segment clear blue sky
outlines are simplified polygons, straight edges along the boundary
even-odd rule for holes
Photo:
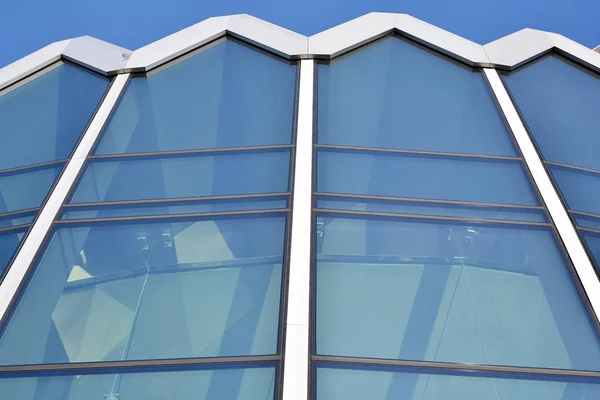
[[[4,0],[2,6],[2,22],[0,26],[0,68],[52,42],[82,35],[90,35],[133,50],[209,17],[239,13],[247,13],[303,34],[310,35],[372,11],[407,13],[476,42],[483,44],[525,27],[541,29],[560,33],[589,47],[600,45],[600,0],[367,0],[148,0],[144,1],[114,0],[93,1],[87,0]]]

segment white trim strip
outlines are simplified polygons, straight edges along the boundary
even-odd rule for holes
[[[292,223],[289,282],[287,310],[284,373],[283,388],[283,400],[306,400],[308,396],[309,329],[310,276],[311,246],[312,176],[313,132],[314,60],[302,60],[300,66],[299,98],[293,197],[292,210]]]
[[[24,243],[10,267],[6,276],[0,287],[0,320],[4,319],[9,309],[11,303],[31,266],[36,254],[50,230],[51,226],[76,179],[83,167],[86,159],[120,95],[128,79],[128,73],[116,77],[103,101],[74,153],[73,157],[68,163],[64,171],[39,215]]]
[[[593,266],[581,242],[564,206],[547,173],[530,137],[525,128],[516,109],[509,96],[497,71],[493,69],[485,69],[484,71],[525,160],[531,174],[554,223],[595,313],[600,318],[600,282],[597,277]]]

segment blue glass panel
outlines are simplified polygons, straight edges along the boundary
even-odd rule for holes
[[[275,375],[275,368],[270,366],[241,368],[231,367],[213,369],[196,369],[165,371],[148,371],[117,373],[90,374],[80,370],[77,375],[61,375],[53,376],[46,374],[36,377],[0,377],[0,392],[13,400],[114,400],[118,399],[179,400],[218,400],[225,399],[238,400],[273,399]]]
[[[212,155],[185,156],[162,158],[139,158],[123,160],[97,161],[90,163],[71,200],[74,203],[109,201],[180,198],[187,197],[263,193],[274,193],[287,192],[289,184],[289,150],[282,151],[238,152],[230,152]]]
[[[0,92],[0,170],[68,158],[109,84],[108,79],[70,64],[64,63],[26,84]]]
[[[415,214],[435,216],[441,216],[484,219],[512,220],[519,221],[544,222],[547,221],[543,211],[539,210],[492,207],[481,207],[447,204],[437,204],[408,201],[361,199],[357,199],[326,196],[317,196],[317,208],[374,212],[394,213],[403,214]]]
[[[282,215],[274,217],[200,219],[172,222],[101,224],[57,229],[52,237],[0,340],[0,364],[28,364],[131,359],[150,359],[275,354],[277,347],[280,290],[286,218]]]
[[[365,152],[319,149],[317,157],[317,191],[346,194],[375,195],[446,200],[455,200],[506,204],[537,205],[538,201],[530,186],[528,179],[519,161],[484,160],[480,159],[414,155],[400,155],[387,153]]]
[[[4,216],[0,215],[0,228],[4,228],[21,225],[32,223],[38,211],[30,211],[26,212],[17,214],[4,215]]]
[[[534,399],[557,400],[584,400],[600,398],[600,381],[591,379],[578,381],[566,378],[555,378],[509,375],[466,376],[442,374],[440,370],[430,374],[408,369],[377,369],[366,367],[333,366],[317,368],[316,400],[458,400],[530,400]]]
[[[519,228],[488,225],[412,221],[405,219],[330,217],[325,214],[317,220],[316,341],[318,354],[365,357],[592,370],[600,369],[600,346],[595,330],[552,232],[546,228]]]
[[[123,206],[105,206],[97,208],[83,207],[80,208],[76,207],[66,209],[61,218],[64,220],[115,217],[156,215],[173,214],[186,214],[252,210],[282,209],[287,207],[287,197],[283,196],[279,197],[238,199],[214,201],[192,202],[164,203],[159,205],[155,204]]]
[[[594,259],[596,268],[600,274],[600,234],[592,232],[587,231],[579,230],[580,235],[582,236],[588,249],[590,253]]]
[[[48,167],[32,169],[8,174],[0,174],[0,213],[11,212],[26,209],[40,207],[61,172],[63,165],[59,164]]]
[[[15,251],[19,245],[26,232],[26,229],[18,229],[4,232],[0,232],[0,275],[3,273],[11,259]]]
[[[224,40],[196,54],[144,78],[132,79],[112,118],[96,151],[97,154],[125,153],[278,144],[290,144],[292,136],[295,100],[296,66],[233,40]]]
[[[600,159],[597,155],[597,150],[600,146],[600,139],[597,115],[597,105],[600,100],[600,81],[599,76],[576,66],[560,56],[550,55],[515,72],[506,76],[505,80],[518,107],[524,117],[528,127],[546,160],[558,162],[600,170]]]
[[[596,214],[600,214],[600,204],[598,200],[600,197],[600,173],[595,173],[552,165],[547,166],[559,188],[569,208],[574,210],[587,212]]]
[[[600,230],[600,218],[583,215],[575,214],[576,213],[571,213],[572,218],[575,220],[576,224],[582,227],[586,227],[588,228]]]
[[[330,65],[319,64],[318,69],[318,143],[372,147],[499,155],[516,155],[515,150],[483,74],[458,64],[410,42],[396,37],[389,37],[350,54],[334,60]]]

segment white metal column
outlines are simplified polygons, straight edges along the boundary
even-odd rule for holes
[[[484,71],[519,147],[531,174],[562,240],[569,256],[585,290],[596,316],[600,318],[600,282],[597,277],[593,265],[588,257],[564,206],[549,177],[530,137],[510,97],[507,92],[499,75],[495,69],[484,68]]]
[[[302,60],[300,66],[297,136],[296,143],[294,179],[294,190],[292,206],[292,224],[286,332],[283,391],[283,400],[306,400],[308,396],[309,329],[310,278],[311,246],[312,177],[313,133],[314,60]]]
[[[10,267],[6,276],[0,287],[0,319],[4,318],[12,300],[16,294],[30,267],[36,254],[48,233],[51,226],[76,179],[83,167],[86,159],[90,152],[111,111],[116,103],[128,79],[129,74],[122,74],[115,78],[109,90],[84,134],[53,190],[21,248]]]

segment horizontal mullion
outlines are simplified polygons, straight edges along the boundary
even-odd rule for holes
[[[587,378],[594,379],[600,379],[600,371],[594,371],[556,369],[548,368],[525,367],[459,363],[428,361],[406,360],[394,360],[384,359],[331,356],[314,355],[311,357],[313,362],[321,362],[343,364],[348,364],[370,366],[410,368],[423,370],[423,373],[432,373],[427,370],[466,372],[471,373],[476,372],[502,374],[511,374],[527,375],[539,377]]]
[[[167,359],[136,360],[85,362],[50,364],[20,365],[0,366],[0,379],[2,374],[6,375],[23,374],[34,376],[41,373],[46,374],[53,372],[80,372],[84,374],[88,372],[100,373],[104,372],[112,374],[126,372],[130,371],[141,372],[140,369],[148,369],[152,370],[182,367],[234,365],[244,365],[258,363],[275,363],[281,361],[281,356],[277,355],[262,355],[260,356],[242,356],[222,357]]]
[[[511,204],[493,203],[477,202],[454,200],[429,199],[421,198],[399,197],[389,196],[344,194],[317,192],[313,194],[317,196],[334,197],[348,199],[385,201],[408,202],[412,202],[445,206],[446,205],[455,205],[472,207],[491,208],[500,208],[520,210],[544,210],[544,206],[534,206]]]
[[[42,208],[40,207],[37,207],[33,208],[23,209],[19,210],[10,212],[3,213],[0,213],[0,219],[4,218],[13,217],[18,217],[22,215],[23,214],[27,214],[38,211]]]
[[[599,219],[600,221],[600,215],[598,214],[588,212],[573,210],[569,209],[568,211],[573,214],[590,217]]]
[[[392,149],[354,146],[323,144],[316,144],[315,147],[325,149],[333,149],[383,153],[396,154],[417,155],[434,156],[447,157],[466,158],[481,159],[504,160],[522,161],[522,157],[512,156],[499,156],[480,154],[457,153],[419,150]]]
[[[227,216],[234,216],[270,214],[283,214],[288,212],[289,208],[283,209],[251,210],[230,211],[224,212],[195,213],[177,214],[143,215],[145,216],[130,216],[114,217],[59,220],[54,221],[54,223],[59,225],[82,224],[113,222],[165,220],[176,220],[192,218],[205,218]]]
[[[314,208],[313,211],[317,213],[337,214],[344,215],[364,216],[399,218],[435,221],[443,221],[464,223],[481,224],[511,225],[524,226],[549,227],[553,225],[548,222],[540,222],[526,221],[508,220],[476,218],[437,216],[418,214],[395,213],[381,212],[356,211],[352,210],[342,210],[318,208]]]
[[[34,164],[29,165],[25,166],[17,167],[1,170],[0,171],[0,177],[7,175],[26,172],[30,170],[42,169],[43,168],[67,163],[69,159],[60,159],[62,160],[51,161]]]
[[[548,165],[561,167],[578,171],[587,172],[600,175],[600,170],[597,170],[589,168],[572,165],[558,162],[550,161],[544,161],[544,163]]]
[[[227,200],[259,199],[263,198],[267,199],[277,197],[290,196],[291,192],[279,192],[277,193],[264,193],[254,194],[232,195],[202,196],[177,198],[161,199],[128,200],[118,201],[95,202],[75,203],[68,203],[63,205],[64,208],[100,208],[110,206],[149,205],[147,204],[158,205],[165,205],[181,203],[205,202]]]
[[[15,230],[21,230],[25,228],[29,228],[34,224],[32,223],[27,223],[29,224],[25,224],[14,226],[0,228],[0,233],[3,233]]]
[[[577,225],[577,229],[581,231],[593,233],[600,234],[600,230],[586,227],[584,227]]]
[[[202,149],[179,150],[151,152],[129,153],[93,155],[89,155],[88,159],[93,160],[114,160],[135,158],[154,157],[182,156],[189,155],[216,154],[222,154],[236,152],[248,152],[264,150],[268,150],[289,149],[293,148],[293,144],[287,144],[283,145],[273,145],[251,146],[216,148]]]

